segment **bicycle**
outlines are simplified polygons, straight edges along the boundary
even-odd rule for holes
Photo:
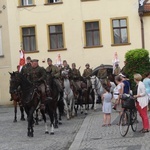
[[[125,137],[128,132],[128,131],[131,124],[132,131],[135,132],[136,132],[137,128],[137,121],[138,123],[137,118],[137,111],[135,105],[135,100],[129,96],[127,97],[122,98],[124,97],[121,98],[121,99],[127,102],[127,99],[129,100],[128,102],[130,101],[131,104],[132,102],[132,108],[131,106],[129,107],[125,107],[120,118],[119,124],[119,128],[121,136]]]

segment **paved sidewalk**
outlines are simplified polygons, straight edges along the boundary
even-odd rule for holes
[[[102,127],[103,121],[103,116],[102,112],[98,109],[97,111],[92,113],[86,117],[81,127],[74,140],[74,141],[70,147],[69,150],[150,150],[150,132],[145,134],[137,132],[134,133],[131,129],[131,126],[129,130],[129,131],[126,136],[127,137],[122,137],[119,132],[119,127],[120,126],[116,125],[119,120],[118,113],[114,112],[112,114],[112,126],[110,127]],[[138,125],[138,129],[139,131],[142,127],[141,119],[138,117],[139,122]]]

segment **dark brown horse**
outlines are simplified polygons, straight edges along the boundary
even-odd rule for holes
[[[18,76],[18,78],[13,78],[14,81],[10,81],[10,89],[14,90],[15,91],[20,85],[20,90],[22,91],[21,98],[21,100],[28,118],[28,129],[27,136],[31,137],[35,136],[33,134],[34,130],[33,129],[33,125],[34,121],[33,114],[40,104],[41,100],[41,95],[38,89],[37,83],[31,83],[24,75],[19,73]],[[51,123],[51,134],[54,134],[53,127],[54,129],[54,118],[51,107],[51,98],[47,97],[47,98],[44,104],[45,106],[44,110],[42,111],[41,112],[43,116],[45,116],[45,112],[49,115]],[[48,132],[47,129],[46,125],[46,133]],[[45,118],[46,120],[46,117]]]
[[[11,88],[9,90],[11,96],[11,100],[13,100],[14,110],[14,118],[13,122],[17,122],[17,105],[19,105],[21,114],[21,116],[20,120],[24,121],[25,120],[24,115],[24,109],[21,102],[21,92],[19,87],[17,90],[13,90],[12,86],[10,86]],[[18,74],[13,72],[14,73],[10,73],[11,77],[10,82],[11,85],[15,84],[12,82],[14,82],[14,78],[18,78],[17,77]]]

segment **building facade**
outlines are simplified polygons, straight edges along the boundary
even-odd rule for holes
[[[56,54],[60,53],[62,60],[67,60],[69,64],[75,62],[78,68],[81,66],[81,74],[85,66],[86,63],[90,63],[90,67],[94,68],[102,64],[112,64],[112,60],[115,52],[117,52],[120,60],[120,66],[123,67],[124,57],[125,53],[129,50],[143,47],[143,39],[144,41],[144,48],[150,51],[150,30],[149,26],[150,22],[149,10],[149,1],[137,0],[124,0],[126,1],[116,0],[111,1],[109,0],[1,0],[0,3],[0,105],[10,104],[9,85],[9,72],[15,71],[19,61],[19,50],[21,49],[25,50],[25,57],[29,56],[33,59],[39,59],[40,66],[46,67],[48,63],[44,62],[49,56],[55,64]],[[139,11],[139,5],[141,9]]]

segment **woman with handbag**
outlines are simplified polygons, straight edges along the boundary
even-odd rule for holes
[[[136,101],[136,106],[139,113],[142,119],[143,127],[144,128],[140,131],[143,133],[149,132],[149,121],[147,112],[148,100],[148,96],[146,92],[146,89],[144,83],[140,80],[142,80],[142,76],[139,74],[134,74],[134,80],[136,83],[136,95],[134,95],[134,98],[138,99]]]

